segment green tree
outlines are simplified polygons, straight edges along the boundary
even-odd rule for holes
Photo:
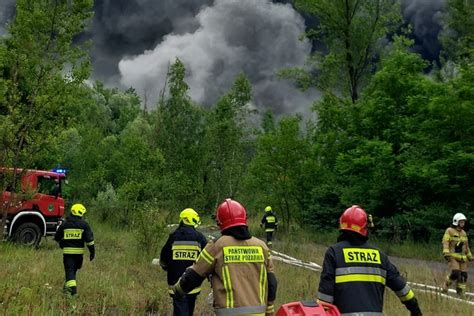
[[[116,189],[121,208],[119,216],[115,217],[123,224],[128,225],[131,219],[131,214],[134,214],[138,207],[148,201],[154,201],[160,199],[160,193],[155,189],[160,186],[163,161],[163,157],[159,149],[152,146],[152,139],[153,131],[152,127],[146,120],[141,117],[137,117],[134,121],[130,122],[122,132],[115,143],[115,146],[105,163],[106,174],[105,179],[113,185]]]
[[[0,125],[0,130],[8,129],[8,132],[1,132],[3,149],[0,160],[2,164],[15,167],[22,166],[31,166],[35,156],[50,149],[53,137],[57,135],[68,119],[64,114],[66,107],[72,104],[77,104],[74,97],[77,89],[89,75],[89,61],[87,52],[82,45],[73,45],[73,37],[84,31],[92,16],[92,0],[66,1],[53,0],[44,1],[18,0],[16,6],[16,14],[8,29],[8,35],[0,40]],[[3,215],[2,228],[4,223],[6,211]]]
[[[304,203],[305,199],[306,189],[301,184],[301,177],[303,173],[304,167],[309,155],[308,150],[308,143],[300,129],[301,118],[297,117],[283,117],[279,123],[274,132],[266,133],[260,135],[257,140],[257,151],[249,166],[249,173],[247,177],[247,190],[251,196],[253,201],[250,205],[260,210],[264,205],[275,205],[274,209],[282,211],[285,224],[288,228],[293,218],[300,219],[302,212],[306,207]]]
[[[273,113],[270,109],[266,111],[265,111],[263,116],[262,123],[262,128],[264,133],[270,133],[275,131],[275,122]]]
[[[205,117],[203,109],[195,105],[187,94],[189,89],[185,80],[185,65],[178,59],[170,67],[166,84],[166,88],[155,112],[152,118],[155,130],[155,138],[157,146],[162,152],[164,159],[164,181],[161,188],[165,195],[164,201],[168,201],[167,207],[171,209],[180,209],[194,205],[198,208],[203,206],[204,154]]]
[[[396,29],[402,23],[398,1],[390,0],[296,0],[295,4],[298,9],[316,18],[319,23],[305,34],[311,40],[321,42],[325,47],[322,53],[317,51],[308,61],[308,68],[296,68],[282,73],[296,80],[302,88],[314,86],[323,91],[337,95],[349,96],[354,104],[358,100],[361,88],[364,84],[367,74],[373,72],[376,65],[375,61],[382,47],[379,42]]]
[[[432,96],[427,105],[423,114],[415,123],[418,128],[415,143],[407,152],[407,165],[404,169],[404,174],[413,182],[413,191],[419,193],[414,197],[409,198],[410,207],[424,210],[425,217],[432,222],[432,228],[442,229],[444,224],[449,221],[454,212],[463,212],[470,214],[474,201],[473,197],[474,189],[473,173],[474,145],[474,106],[472,97],[474,96],[474,67],[470,66],[462,69],[459,76],[451,80],[441,87],[437,86],[437,91]],[[438,215],[431,219],[435,209]]]
[[[131,122],[138,116],[141,106],[139,97],[133,89],[129,89],[123,92],[116,88],[108,89],[104,87],[103,83],[97,81],[94,86],[94,90],[97,94],[97,101],[102,102],[110,118],[108,122],[113,124],[107,127],[107,132],[118,134]]]
[[[391,216],[401,211],[414,210],[404,204],[409,193],[407,189],[408,181],[403,175],[403,170],[406,165],[405,154],[415,140],[418,134],[418,120],[423,119],[425,106],[432,98],[441,92],[436,89],[437,85],[423,76],[422,71],[426,64],[418,55],[407,52],[406,42],[402,38],[396,40],[396,44],[392,51],[383,59],[381,70],[375,74],[371,82],[360,101],[351,111],[346,111],[348,118],[345,125],[339,127],[345,131],[345,147],[339,147],[335,167],[341,186],[341,202],[346,205],[359,203],[365,206],[376,215],[383,216]]]
[[[473,70],[469,67],[463,67],[459,77],[444,83],[437,82],[422,74],[426,64],[418,55],[408,52],[406,39],[397,39],[394,47],[382,62],[382,68],[374,76],[359,102],[349,109],[340,107],[338,103],[331,104],[327,101],[314,131],[316,160],[324,162],[325,170],[334,170],[334,177],[329,177],[335,184],[339,197],[339,203],[345,205],[360,203],[379,218],[383,218],[380,232],[391,238],[439,238],[440,230],[445,226],[453,212],[459,211],[468,213],[473,204],[472,195],[473,129],[474,115],[472,104]],[[334,155],[336,160],[326,158]],[[332,126],[333,121],[341,123]]]
[[[207,208],[215,208],[220,201],[227,197],[234,197],[238,192],[241,185],[242,174],[244,173],[246,162],[245,154],[246,142],[245,121],[248,110],[246,107],[251,99],[251,87],[249,82],[245,75],[242,74],[237,77],[231,90],[219,100],[215,108],[211,110],[208,116],[206,139],[208,148],[207,153],[207,159],[206,186],[208,190],[208,195]]]
[[[111,157],[121,150],[121,141],[123,132],[130,124],[136,120],[140,113],[140,101],[133,91],[122,92],[117,89],[107,89],[100,82],[96,82],[93,88],[84,86],[76,91],[77,102],[81,105],[67,108],[67,116],[70,117],[68,128],[61,131],[55,139],[55,148],[49,152],[48,157],[54,157],[56,163],[60,163],[69,170],[68,177],[70,181],[65,192],[71,193],[66,197],[71,198],[93,199],[110,182],[117,189],[119,179],[128,175],[114,174],[109,168]],[[147,146],[152,142],[144,134],[143,138],[148,140]],[[129,157],[135,157],[132,152]],[[123,167],[120,171],[127,171]]]
[[[446,3],[445,12],[443,19],[443,30],[440,34],[440,38],[443,48],[443,56],[446,62],[450,61],[462,65],[472,62],[474,57],[474,1],[468,0],[448,0]]]
[[[2,43],[4,55],[1,71],[4,85],[4,97],[0,107],[2,115],[2,123],[13,127],[14,139],[4,139],[6,154],[4,158],[9,165],[17,165],[28,162],[34,154],[44,149],[50,140],[51,135],[55,135],[67,119],[63,114],[67,104],[74,103],[75,91],[89,75],[89,63],[86,50],[81,46],[71,44],[73,37],[84,30],[92,15],[92,1],[35,1],[19,0],[17,4],[15,17],[9,28],[9,34]]]

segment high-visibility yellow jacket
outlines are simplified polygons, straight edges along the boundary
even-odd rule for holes
[[[443,248],[443,255],[448,255],[456,260],[461,262],[465,262],[472,259],[472,255],[470,249],[467,234],[462,228],[458,227],[450,227],[446,229],[446,230],[442,240]]]

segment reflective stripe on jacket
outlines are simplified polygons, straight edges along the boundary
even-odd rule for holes
[[[168,239],[161,251],[160,258],[160,264],[167,272],[167,277],[168,285],[174,285],[187,268],[193,264],[197,259],[201,251],[207,243],[206,239],[203,234],[195,229],[196,228],[181,223],[177,229],[169,235]],[[199,293],[200,288],[192,290],[190,294],[194,294]]]
[[[278,224],[278,220],[274,213],[270,211],[265,213],[261,221],[262,224],[264,225],[266,233],[267,232],[273,232],[277,226]]]
[[[457,230],[459,229],[452,227],[446,228],[446,230],[442,240],[443,248],[443,254],[450,256],[456,260],[461,262],[465,262],[473,257],[472,256],[469,245],[468,238],[466,233],[463,229]]]
[[[269,250],[264,242],[254,237],[244,240],[238,240],[231,236],[224,235],[214,242],[209,242],[192,268],[198,274],[202,277],[206,277],[212,273],[211,280],[214,298],[214,304],[216,315],[261,315],[273,313],[273,301],[268,301],[268,274],[273,272],[273,266]]]
[[[82,217],[74,216],[70,216],[59,226],[54,238],[54,239],[59,242],[60,246],[63,250],[63,254],[84,254],[84,246],[94,247],[94,238],[93,233],[89,225]]]
[[[378,249],[370,246],[366,243],[359,245],[353,245],[346,241],[342,241],[328,248],[325,255],[317,297],[321,300],[331,303],[337,306],[343,315],[381,315],[383,308],[383,299],[385,286],[390,287],[403,303],[414,298],[414,293],[385,254]]]

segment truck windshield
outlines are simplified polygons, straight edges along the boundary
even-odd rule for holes
[[[61,182],[59,178],[54,178],[45,176],[42,176],[38,177],[38,186],[37,191],[42,194],[51,195],[57,198],[61,196]]]

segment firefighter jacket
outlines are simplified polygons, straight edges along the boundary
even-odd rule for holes
[[[371,247],[365,242],[355,245],[345,239],[328,248],[325,255],[318,293],[318,299],[334,304],[338,307],[342,315],[366,315],[382,315],[385,285],[393,290],[402,302],[410,309],[413,302],[413,307],[419,311],[418,306],[413,292],[399,273],[396,267],[391,263],[386,255],[375,247]]]
[[[272,232],[277,228],[278,224],[278,220],[274,213],[271,211],[265,213],[261,221],[261,224],[265,227],[265,231],[268,232]]]
[[[442,240],[443,248],[443,255],[448,256],[460,262],[467,262],[468,260],[472,260],[472,255],[470,249],[466,232],[461,228],[450,227],[446,229],[446,230]]]
[[[58,228],[54,238],[59,244],[63,250],[63,254],[84,254],[84,247],[86,244],[92,257],[95,255],[94,237],[91,229],[89,225],[82,217],[72,215],[66,218],[66,219]]]
[[[207,242],[203,234],[192,227],[181,223],[179,227],[173,232],[169,236],[168,240],[161,250],[160,261],[161,266],[167,273],[167,277],[168,285],[174,285],[189,266],[191,266],[197,259],[202,249],[206,246]],[[200,292],[200,287],[199,287],[192,290],[189,294],[196,294]]]
[[[214,307],[217,316],[224,315],[272,315],[274,311],[273,305],[276,295],[277,282],[273,272],[273,266],[269,250],[264,242],[254,237],[244,240],[240,240],[228,235],[224,235],[215,241],[210,241],[200,255],[197,261],[182,277],[178,285],[178,291],[187,292],[189,287],[199,278],[200,282],[210,275],[214,298]]]

